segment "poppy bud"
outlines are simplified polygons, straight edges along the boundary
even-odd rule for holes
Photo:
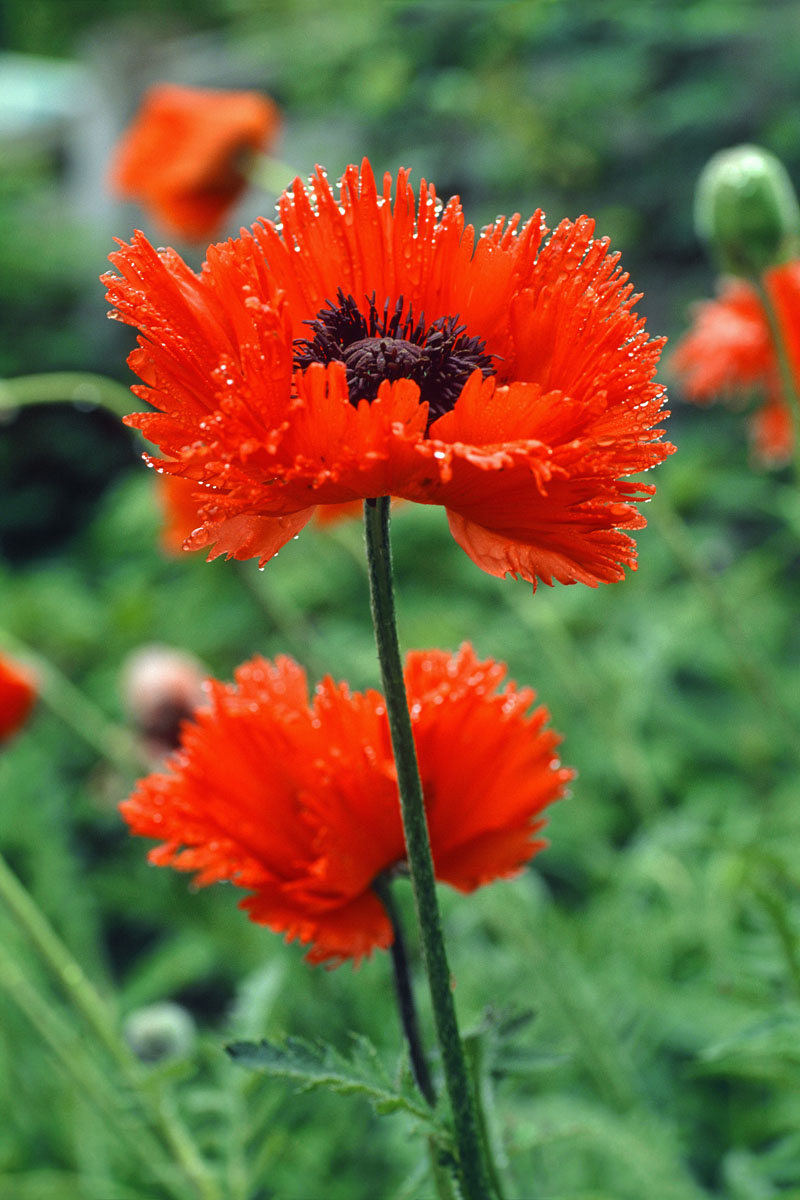
[[[130,1014],[125,1022],[124,1031],[125,1038],[136,1057],[145,1062],[153,1063],[178,1058],[187,1058],[193,1051],[196,1039],[196,1030],[193,1018],[186,1009],[175,1003],[164,1001],[137,1010]]]
[[[155,758],[161,757],[177,747],[180,739],[180,727],[206,699],[202,684],[206,673],[198,660],[188,653],[169,647],[154,644],[143,646],[129,656],[122,673],[122,690],[126,706],[147,747]]]
[[[754,145],[743,145],[715,153],[700,175],[695,198],[695,226],[699,237],[710,245],[723,271],[737,275],[757,276],[766,269],[783,261],[795,251],[800,229],[800,209],[794,187],[783,165],[774,155]]]

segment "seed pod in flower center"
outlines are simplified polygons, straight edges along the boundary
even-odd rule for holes
[[[411,306],[405,311],[404,297],[400,297],[390,318],[388,300],[381,311],[377,308],[375,294],[370,298],[368,319],[361,313],[354,298],[339,289],[336,305],[330,301],[308,324],[313,332],[313,338],[295,340],[294,364],[303,370],[313,363],[327,364],[337,360],[345,362],[350,400],[355,406],[362,400],[374,401],[382,381],[411,380],[420,388],[420,401],[429,404],[429,424],[453,408],[473,370],[479,369],[485,378],[496,373],[492,357],[485,353],[485,342],[479,337],[465,335],[466,325],[460,324],[458,315],[440,318],[426,327],[424,314],[415,322]]]

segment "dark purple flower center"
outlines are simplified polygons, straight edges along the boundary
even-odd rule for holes
[[[471,373],[477,368],[486,377],[495,373],[495,367],[482,339],[465,335],[466,326],[458,323],[458,316],[439,318],[427,327],[423,315],[415,322],[411,308],[405,314],[403,297],[399,298],[390,317],[388,300],[380,312],[376,306],[374,293],[370,301],[368,318],[361,313],[354,299],[339,289],[336,304],[330,301],[308,324],[314,337],[295,340],[294,365],[302,371],[312,364],[341,361],[345,364],[350,400],[355,406],[360,400],[374,401],[383,380],[410,379],[419,386],[421,401],[429,404],[429,424],[453,407]]]

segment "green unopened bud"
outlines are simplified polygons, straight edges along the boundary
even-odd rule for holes
[[[736,274],[755,276],[796,253],[800,226],[800,206],[792,183],[783,165],[774,155],[754,145],[742,145],[715,154],[705,167],[698,182],[695,204],[695,224],[699,237],[710,244],[722,270]]]
[[[125,1037],[134,1054],[143,1061],[153,1063],[176,1058],[186,1058],[193,1052],[196,1036],[195,1023],[190,1013],[179,1005],[165,1001],[139,1009],[129,1015],[124,1026]]]

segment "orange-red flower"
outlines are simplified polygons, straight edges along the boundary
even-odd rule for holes
[[[588,217],[562,222],[550,237],[539,211],[527,222],[499,220],[476,238],[455,197],[441,211],[432,186],[422,183],[417,206],[405,170],[377,191],[369,163],[345,170],[338,199],[320,169],[306,189],[298,180],[279,202],[280,226],[264,220],[242,236],[211,248],[198,276],[172,250],[157,253],[140,233],[110,257],[121,274],[103,277],[121,320],[140,328],[139,347],[128,361],[147,386],[133,389],[160,411],[127,418],[166,454],[158,469],[195,480],[209,491],[196,546],[215,544],[214,553],[267,560],[307,523],[316,507],[383,495],[445,506],[454,538],[478,565],[493,575],[593,584],[618,580],[635,561],[635,544],[623,531],[646,524],[634,505],[655,489],[627,478],[662,461],[673,447],[658,442],[663,390],[653,379],[662,342],[648,339],[627,277]]]
[[[280,122],[279,109],[269,97],[258,93],[191,88],[170,84],[158,84],[149,89],[137,114],[118,145],[110,169],[110,184],[121,197],[138,201],[166,232],[193,241],[207,240],[218,232],[224,219],[246,186],[247,159],[255,152],[266,149],[276,135]]]
[[[253,893],[241,903],[252,919],[310,946],[309,961],[356,959],[393,942],[390,921],[372,886],[378,877],[403,866],[405,853],[395,772],[384,701],[378,692],[353,693],[328,677],[319,684],[309,705],[305,672],[288,657],[271,662],[257,657],[237,669],[235,685],[208,684],[210,704],[183,727],[182,748],[168,763],[169,773],[146,777],[120,809],[133,832],[162,840],[148,855],[153,862],[196,872],[198,885],[228,880]],[[515,875],[544,844],[539,836],[544,807],[560,797],[574,772],[561,767],[554,753],[559,737],[545,728],[549,713],[541,706],[530,712],[534,691],[504,682],[506,666],[491,659],[480,663],[469,645],[453,655],[438,650],[408,654],[405,675],[437,878],[466,893],[495,879]]]
[[[203,498],[201,485],[177,475],[157,475],[158,498],[164,515],[164,526],[162,532],[162,546],[169,554],[180,554],[195,530],[203,524],[201,511],[208,498]],[[329,524],[339,520],[359,516],[362,508],[361,502],[357,501],[334,505],[321,506],[316,510],[315,519],[319,524]]]
[[[698,404],[707,404],[718,398],[745,396],[754,390],[761,390],[766,398],[764,405],[753,413],[750,420],[750,434],[755,454],[765,466],[781,466],[792,458],[794,439],[790,400],[784,395],[778,361],[768,319],[756,288],[744,279],[727,278],[721,282],[717,298],[697,304],[692,327],[679,343],[671,359],[671,368],[682,381],[687,397]],[[796,387],[800,387],[800,262],[794,261],[766,271],[763,280],[780,325]]]
[[[0,743],[4,742],[20,729],[27,719],[36,700],[37,688],[31,673],[18,663],[0,653]]]

